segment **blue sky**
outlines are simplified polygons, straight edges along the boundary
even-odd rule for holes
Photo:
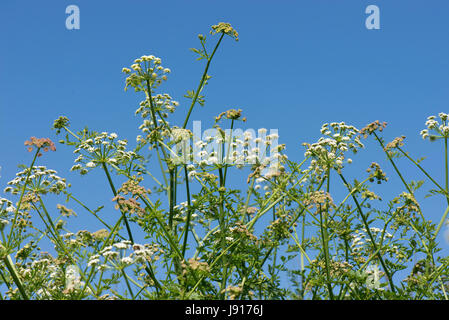
[[[15,175],[17,163],[30,163],[31,157],[22,143],[31,136],[56,138],[50,127],[57,116],[64,115],[71,119],[72,127],[81,129],[85,125],[97,131],[117,132],[119,136],[134,141],[140,120],[133,115],[142,96],[131,91],[124,92],[124,78],[120,69],[130,66],[135,58],[148,53],[161,57],[163,66],[173,70],[162,89],[181,103],[173,122],[181,126],[189,103],[183,96],[187,90],[195,89],[204,67],[188,49],[198,46],[197,34],[208,34],[210,26],[222,21],[231,23],[240,34],[239,43],[226,38],[215,57],[209,72],[212,78],[205,92],[207,101],[206,107],[194,109],[191,120],[202,120],[204,127],[212,123],[213,117],[230,108],[241,108],[248,119],[246,127],[279,129],[280,143],[286,143],[289,159],[302,160],[304,150],[300,143],[317,141],[322,122],[344,121],[359,128],[375,120],[389,122],[384,137],[388,141],[402,134],[407,136],[407,149],[416,157],[429,156],[422,164],[434,175],[443,177],[442,144],[430,144],[419,136],[427,116],[448,111],[449,91],[449,21],[447,17],[449,2],[443,0],[349,1],[314,0],[294,1],[281,0],[197,1],[102,1],[23,1],[2,0],[0,6],[0,86],[1,190]],[[74,184],[73,191],[93,206],[109,201],[112,195],[103,193],[106,183],[99,174],[81,178],[67,170],[73,165],[72,149],[59,145],[56,153],[44,155],[41,163],[53,168]],[[385,162],[376,145],[368,143],[369,148],[354,158],[354,167],[364,171],[372,161]],[[72,3],[80,8],[81,21],[80,30],[67,30],[65,26],[65,8]],[[380,30],[368,30],[365,26],[367,5],[377,5],[380,9]],[[425,200],[426,213],[437,221],[445,209],[440,200]],[[384,188],[397,196],[403,189],[386,162],[385,169],[393,180]],[[419,179],[419,175],[410,169],[408,179]]]

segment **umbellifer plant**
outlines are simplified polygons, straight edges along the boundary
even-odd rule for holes
[[[69,191],[70,183],[39,163],[44,152],[57,150],[51,139],[33,137],[24,143],[33,155],[29,166],[23,166],[4,191],[12,198],[0,198],[0,299],[447,299],[449,259],[439,254],[441,247],[436,239],[444,226],[449,208],[448,144],[449,130],[447,113],[429,117],[421,134],[424,139],[444,141],[445,183],[431,177],[424,167],[405,150],[403,136],[386,143],[382,136],[387,123],[375,121],[360,130],[343,122],[324,124],[321,129],[322,137],[313,144],[305,143],[304,159],[296,162],[286,157],[284,144],[277,144],[278,136],[261,128],[257,137],[251,131],[240,134],[233,130],[239,121],[246,121],[240,109],[225,110],[215,118],[214,135],[202,137],[187,129],[195,106],[205,104],[204,89],[210,79],[209,67],[225,36],[238,41],[238,33],[229,23],[213,25],[210,36],[199,35],[200,49],[191,49],[206,65],[196,90],[187,91],[188,109],[177,110],[179,103],[159,89],[172,70],[162,66],[161,58],[150,55],[140,57],[128,68],[122,68],[126,78],[126,89],[133,88],[143,99],[135,113],[143,119],[134,149],[116,134],[85,129],[72,131],[68,118],[62,116],[54,121],[53,127],[62,138],[60,143],[73,149],[76,159],[71,170],[87,176],[93,170],[101,171],[109,187],[116,212],[104,214],[102,208],[91,209]],[[383,200],[374,191],[373,184],[384,184],[389,179],[381,166],[374,161],[358,179],[349,180],[344,168],[353,161],[347,156],[364,148],[363,139],[374,139],[387,159],[394,177],[404,185],[383,209],[379,204]],[[432,223],[423,211],[415,193],[426,181],[433,185],[429,195],[443,197],[448,205],[437,224]],[[84,211],[104,227],[98,230],[69,231],[67,220],[76,219],[75,206]],[[407,181],[396,162],[402,156],[422,173],[423,181]],[[170,123],[173,112],[185,112],[185,120],[177,125]],[[51,194],[61,197],[63,203],[50,208],[46,198]],[[231,175],[243,177],[237,187],[233,187],[229,180]],[[338,202],[331,191],[337,189],[346,195]]]

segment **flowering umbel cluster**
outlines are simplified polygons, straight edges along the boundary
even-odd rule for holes
[[[388,150],[400,147],[402,147],[404,144],[403,140],[404,141],[406,137],[404,136],[399,136],[401,137],[397,137],[392,141],[386,145],[385,150],[388,151]]]
[[[242,110],[241,109],[235,110],[237,109],[231,109],[221,113],[215,118],[215,122],[218,122],[224,115],[226,119],[236,120],[240,118],[242,114]],[[246,122],[246,118],[243,118],[242,121]]]
[[[372,183],[375,179],[377,182],[377,184],[381,184],[383,180],[384,181],[387,182],[388,180],[388,178],[385,173],[381,168],[379,164],[375,162],[374,161],[366,171],[369,173],[369,179]]]
[[[128,75],[126,82],[125,91],[129,86],[134,88],[136,92],[145,90],[147,87],[152,88],[156,88],[161,85],[163,81],[167,80],[167,75],[172,71],[168,68],[165,68],[161,65],[162,61],[161,59],[152,55],[144,55],[134,61],[130,68],[123,68],[122,72]]]
[[[121,188],[117,190],[118,194],[111,200],[117,203],[115,207],[118,211],[119,208],[122,212],[139,214],[141,216],[145,214],[145,210],[141,207],[138,201],[140,197],[144,197],[150,194],[151,191],[139,185],[139,182],[143,179],[134,177],[122,184]],[[122,195],[129,195],[133,196],[131,198],[127,199]]]
[[[56,151],[56,148],[53,142],[48,138],[41,138],[31,137],[30,140],[25,141],[24,145],[29,147],[27,149],[29,153],[33,150],[33,147],[36,147],[38,151],[42,150],[46,152],[50,150],[52,151]],[[42,156],[42,153],[39,152],[37,155],[38,157]]]
[[[144,264],[148,261],[157,261],[160,255],[164,251],[156,244],[132,244],[129,240],[124,240],[106,247],[97,254],[94,254],[89,257],[88,266],[91,267],[96,267],[100,272],[109,269],[122,269],[135,263],[140,264]],[[129,252],[129,254],[125,253]]]
[[[449,138],[449,124],[448,122],[449,118],[449,114],[448,114],[442,112],[437,115],[441,121],[441,122],[438,121],[436,116],[429,116],[425,124],[427,128],[421,131],[420,134],[423,139],[429,139],[429,141],[435,141],[436,139],[445,138]]]
[[[61,130],[62,129],[67,126],[69,126],[69,122],[70,123],[68,118],[64,116],[60,116],[59,118],[54,121],[52,129],[56,129],[57,134],[59,134]]]
[[[239,35],[237,31],[228,23],[221,22],[216,25],[212,26],[212,29],[210,33],[213,34],[222,33],[228,35],[233,38],[237,41],[239,40]]]
[[[236,121],[246,121],[238,107],[217,114],[212,128],[202,131],[200,121],[194,121],[190,130],[191,113],[196,105],[205,106],[204,88],[210,78],[209,65],[220,43],[229,36],[237,41],[239,36],[229,23],[219,23],[211,28],[217,44],[211,52],[204,35],[199,35],[202,49],[191,49],[207,62],[201,80],[185,97],[191,101],[189,109],[177,111],[179,104],[169,94],[157,92],[172,70],[162,66],[161,58],[145,54],[122,72],[126,74],[126,89],[133,88],[144,96],[135,113],[141,120],[135,148],[129,149],[127,139],[120,139],[116,133],[83,130],[71,132],[68,117],[60,117],[52,124],[57,133],[64,130],[65,138],[59,142],[73,147],[76,160],[71,170],[83,175],[97,167],[104,172],[111,195],[104,197],[97,187],[105,184],[84,184],[93,191],[91,201],[111,200],[119,212],[105,213],[103,203],[95,210],[67,190],[71,186],[54,171],[36,163],[41,152],[56,150],[51,139],[32,137],[25,145],[36,152],[31,166],[23,166],[5,190],[16,201],[0,198],[0,299],[261,299],[446,299],[449,280],[449,258],[442,253],[438,241],[448,216],[449,210],[435,210],[442,215],[438,224],[427,219],[420,202],[418,188],[433,184],[430,194],[448,200],[449,176],[448,147],[445,143],[445,187],[430,176],[421,160],[416,161],[403,149],[405,136],[399,136],[387,144],[380,134],[386,126],[385,122],[375,121],[360,130],[343,122],[324,123],[320,138],[313,144],[305,143],[305,158],[298,162],[286,156],[284,144],[278,144],[278,129],[235,129]],[[354,170],[343,170],[351,161],[347,153],[356,153],[364,147],[361,138],[374,137],[389,161],[402,183],[399,195],[385,204],[382,184],[390,179],[373,157],[365,178],[358,175],[351,177]],[[424,139],[449,138],[449,114],[441,113],[426,120],[427,128],[420,133]],[[413,173],[402,174],[396,159],[402,155],[419,169],[425,180],[406,181]],[[100,227],[84,219],[82,230],[73,218],[78,216],[93,218]],[[176,111],[186,114],[181,123],[173,124],[167,120],[180,121],[177,117],[169,118]],[[41,252],[41,242],[49,252]],[[289,277],[293,282],[283,285]],[[58,195],[58,200],[47,206]]]
[[[3,230],[5,226],[9,224],[9,220],[11,213],[13,213],[16,209],[13,205],[13,203],[9,200],[4,198],[0,198],[0,231],[2,231]]]
[[[318,142],[311,144],[306,143],[302,144],[307,148],[305,155],[307,157],[312,157],[311,168],[319,171],[320,168],[326,170],[332,168],[339,171],[344,167],[345,153],[350,149],[353,153],[357,153],[358,149],[364,147],[363,143],[360,141],[359,130],[353,126],[347,125],[343,122],[337,123],[335,122],[330,124],[326,123],[322,126],[321,131],[324,137],[319,138]],[[347,162],[351,163],[353,159],[348,159]]]
[[[382,132],[383,130],[387,125],[387,123],[385,122],[381,122],[378,120],[375,121],[367,125],[363,128],[360,130],[360,134],[361,134],[366,138],[370,135],[374,133],[376,131]]]
[[[72,152],[79,155],[75,160],[75,165],[71,167],[71,171],[78,171],[82,175],[86,174],[95,167],[100,166],[107,163],[113,165],[117,165],[125,163],[137,155],[132,151],[126,151],[126,147],[128,143],[126,139],[121,140],[116,133],[101,132],[101,133],[84,131],[82,133],[84,137],[75,143],[76,149]]]
[[[67,188],[68,186],[65,178],[62,178],[56,175],[56,170],[48,169],[44,166],[33,166],[31,169],[27,168],[17,173],[15,178],[8,182],[8,186],[4,190],[5,193],[10,193],[15,195],[20,194],[25,184],[26,188],[25,191],[28,191],[34,194],[48,194],[46,193],[58,194]]]
[[[135,112],[136,115],[140,114],[143,120],[142,124],[138,127],[143,132],[143,137],[138,135],[137,142],[146,142],[154,140],[155,137],[160,136],[168,136],[170,130],[168,118],[169,114],[174,113],[180,102],[175,101],[169,94],[163,93],[165,94],[157,94],[151,97],[147,97],[144,101],[140,102],[139,108]]]

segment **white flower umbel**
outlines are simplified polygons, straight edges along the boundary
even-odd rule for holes
[[[26,169],[20,172],[16,173],[16,178],[8,182],[9,187],[4,190],[5,192],[9,192],[13,194],[19,194],[28,178],[28,181],[26,185],[26,190],[32,192],[36,194],[45,194],[49,193],[58,194],[67,188],[66,179],[60,177],[55,174],[58,173],[54,170],[48,169],[44,166],[33,166],[30,173],[30,168],[26,168]]]
[[[349,149],[355,154],[359,149],[364,147],[363,143],[360,141],[359,130],[353,126],[346,125],[344,122],[336,123],[337,122],[329,124],[327,123],[322,126],[321,133],[325,136],[320,138],[316,143],[310,144],[306,143],[304,144],[307,148],[305,155],[307,157],[312,157],[310,169],[317,169],[317,168],[325,170],[332,168],[339,171],[344,167],[345,154]]]
[[[420,135],[424,140],[428,139],[432,141],[443,138],[449,138],[449,114],[441,112],[437,115],[440,121],[438,121],[436,116],[429,116],[425,123],[426,129],[420,131]]]
[[[270,129],[270,135],[266,135],[267,129],[263,128],[258,130],[249,129],[245,131],[238,128],[228,129],[211,128],[201,131],[201,121],[194,121],[193,126],[193,162],[197,164],[206,165],[220,165],[235,166],[239,168],[245,165],[253,165],[257,163],[268,165],[269,163],[278,161],[277,157],[271,157],[277,152],[278,144],[278,136],[277,129]]]
[[[118,139],[118,135],[114,133],[109,134],[106,132],[99,133],[95,132],[90,132],[85,129],[82,133],[83,139],[77,143],[77,147],[73,153],[79,154],[75,161],[75,165],[69,170],[74,171],[78,171],[81,175],[85,175],[90,171],[97,167],[101,167],[105,163],[116,166],[124,164],[137,156],[133,151],[126,151],[127,141]]]

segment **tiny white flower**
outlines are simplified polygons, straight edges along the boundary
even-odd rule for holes
[[[94,162],[90,161],[92,162],[88,162],[86,165],[86,167],[91,168],[95,167],[96,166]]]
[[[126,265],[129,265],[133,263],[135,261],[130,257],[125,257],[121,259],[121,262]]]
[[[89,261],[87,265],[88,265],[88,267],[94,266],[98,264],[100,261],[99,259],[93,259]]]
[[[256,179],[256,183],[261,183],[265,181],[266,180],[262,177],[260,177]]]
[[[117,248],[118,249],[127,249],[129,248],[129,244],[124,241],[121,242],[113,244],[113,246]]]
[[[218,158],[214,156],[210,157],[209,156],[208,163],[211,164],[217,164],[218,162]]]
[[[106,258],[112,259],[113,258],[117,256],[118,256],[118,252],[112,251],[107,251],[102,254],[102,255]]]
[[[197,173],[197,172],[193,170],[189,172],[188,175],[189,180],[192,180],[195,176]]]
[[[136,63],[136,64],[131,65],[131,68],[136,71],[141,70],[141,69],[140,65]]]

